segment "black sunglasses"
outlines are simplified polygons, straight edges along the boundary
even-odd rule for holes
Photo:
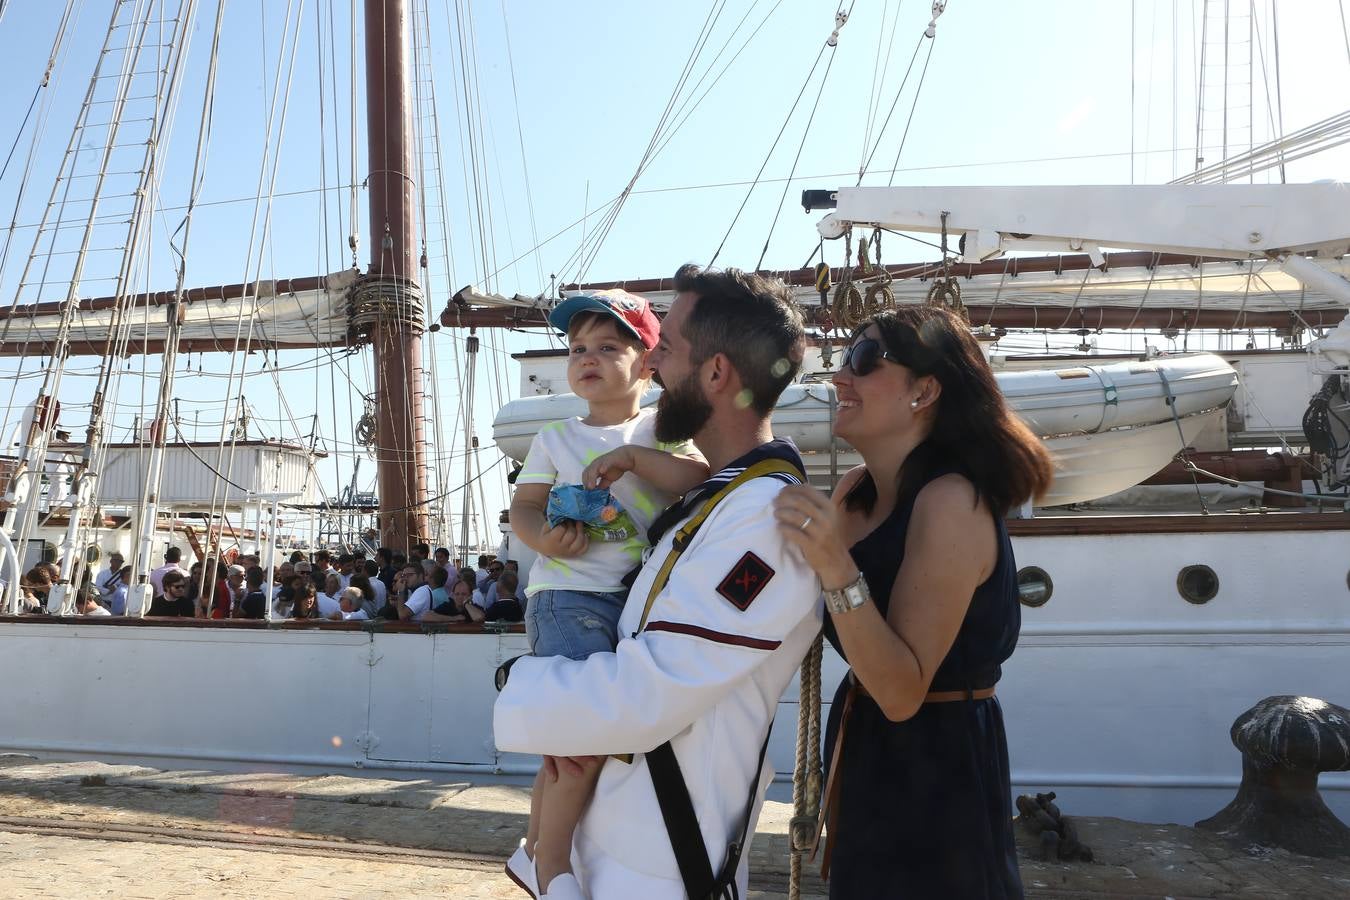
[[[887,360],[900,365],[904,364],[896,355],[882,349],[882,345],[874,339],[866,338],[854,343],[845,350],[840,363],[840,368],[848,367],[856,377],[865,377],[874,371],[882,360]]]

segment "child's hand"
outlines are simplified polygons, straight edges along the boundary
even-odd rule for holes
[[[582,486],[588,489],[608,488],[624,474],[634,469],[636,464],[635,455],[631,446],[623,446],[597,457],[582,472]]]
[[[589,540],[583,523],[574,520],[570,520],[552,528],[548,527],[546,520],[544,529],[541,533],[539,551],[544,555],[555,558],[569,558],[583,555],[588,548]]]
[[[564,774],[570,777],[579,777],[600,766],[606,757],[600,756],[558,757],[545,755],[543,768],[550,781],[556,781]]]

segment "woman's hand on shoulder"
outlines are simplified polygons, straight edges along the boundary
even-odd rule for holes
[[[822,493],[809,485],[795,485],[784,488],[775,498],[774,513],[781,534],[787,543],[798,548],[806,562],[815,570],[825,590],[836,590],[852,582],[857,576],[857,568],[849,552],[843,525],[843,510]]]

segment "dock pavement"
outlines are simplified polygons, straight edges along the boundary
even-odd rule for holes
[[[502,861],[524,831],[530,798],[527,786],[488,779],[386,779],[345,774],[297,774],[158,769],[93,761],[51,761],[24,755],[0,755],[0,889],[6,897],[377,897],[524,898],[502,872]],[[1020,833],[1023,878],[1028,898],[1102,900],[1130,898],[1312,900],[1350,897],[1350,860],[1320,860],[1259,847],[1238,847],[1186,826],[1145,824],[1107,818],[1077,817],[1082,839],[1096,851],[1094,863],[1035,861],[1033,841]],[[751,848],[751,897],[760,900],[787,898],[789,804],[767,802]],[[801,897],[820,900],[828,893],[818,878],[807,877]]]

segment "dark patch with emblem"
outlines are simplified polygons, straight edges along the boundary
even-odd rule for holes
[[[775,574],[773,569],[752,552],[746,552],[717,587],[717,592],[742,611],[746,610]]]

